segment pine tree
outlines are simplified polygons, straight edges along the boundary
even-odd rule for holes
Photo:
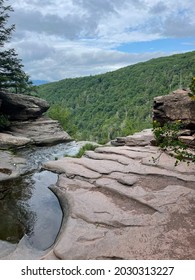
[[[12,32],[15,30],[15,25],[7,26],[8,21],[9,17],[9,13],[13,11],[13,8],[9,5],[5,5],[6,0],[0,0],[0,90],[8,89],[12,91],[19,92],[24,92],[32,87],[32,83],[29,79],[29,77],[22,69],[23,67],[21,59],[19,59],[17,54],[14,49],[6,49],[5,44],[10,41]]]

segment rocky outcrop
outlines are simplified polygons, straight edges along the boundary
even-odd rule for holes
[[[191,91],[185,90],[178,90],[168,95],[162,96],[161,96],[154,98],[153,117],[153,119],[160,123],[162,126],[166,123],[174,122],[178,120],[181,120],[185,128],[188,128],[192,130],[195,130],[195,101],[190,98],[188,94]]]
[[[32,144],[39,145],[53,145],[58,143],[71,141],[72,139],[61,127],[58,121],[50,119],[51,118],[42,117],[35,120],[31,120],[23,122],[19,122],[15,121],[11,123],[10,128],[10,130],[13,136],[18,137],[24,137],[29,139]],[[1,133],[0,135],[0,140],[1,138]]]
[[[125,146],[123,145],[132,146],[145,146],[149,145],[155,141],[154,135],[153,134],[152,129],[146,129],[144,130],[125,137],[118,137],[114,140],[111,141],[111,144],[114,146]]]
[[[127,146],[117,147],[105,147],[97,147],[94,152],[89,150],[82,159],[66,158],[44,164],[44,168],[56,172],[60,175],[57,185],[53,189],[59,198],[64,212],[64,220],[59,237],[53,249],[43,259],[135,259],[195,259],[194,237],[195,223],[194,211],[195,189],[195,166],[182,163],[175,167],[175,159],[162,152],[156,147],[147,146],[143,147],[131,147]]]
[[[9,120],[9,128],[6,129],[9,131],[3,131],[3,133],[0,133],[0,149],[15,148],[21,147],[25,146],[29,144],[42,145],[51,145],[72,140],[70,136],[63,130],[58,121],[42,116],[42,114],[50,107],[46,101],[39,98],[25,95],[19,94],[6,93],[0,92],[0,102],[1,106],[0,110],[0,114],[5,115]]]
[[[9,120],[21,120],[23,121],[40,117],[44,112],[46,112],[49,107],[48,103],[44,100],[39,98],[25,95],[21,94],[17,94],[0,92],[0,101],[1,105],[0,109],[0,113],[7,116]]]
[[[7,133],[0,133],[0,148],[4,150],[5,149],[13,148],[18,148],[23,147],[29,144],[32,144],[32,140],[26,137],[16,136],[11,135],[13,134]]]
[[[181,121],[182,126],[182,130],[178,134],[178,138],[184,143],[188,146],[194,148],[195,146],[195,101],[189,97],[190,90],[183,90],[179,89],[168,95],[156,97],[154,100],[153,115],[153,120],[158,122],[162,126],[167,123],[173,123],[178,120]]]

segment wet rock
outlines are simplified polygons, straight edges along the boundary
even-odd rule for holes
[[[21,94],[17,94],[0,92],[1,109],[1,113],[7,116],[9,120],[25,120],[34,119],[41,116],[49,107],[48,103],[44,100],[39,98],[25,95]]]
[[[20,158],[12,154],[11,152],[7,151],[1,151],[0,149],[0,159],[1,157],[0,166],[0,181],[3,181],[13,179],[19,177],[22,173],[23,175],[23,167],[25,166],[26,162],[26,160],[22,158]]]

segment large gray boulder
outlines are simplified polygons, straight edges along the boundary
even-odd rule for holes
[[[13,136],[17,138],[28,138],[32,144],[44,146],[45,145],[53,145],[58,143],[67,142],[72,140],[70,136],[63,130],[58,121],[45,117],[40,117],[42,118],[37,118],[36,120],[22,121],[24,122],[19,121],[15,121],[11,122],[10,127],[10,131]]]
[[[185,128],[188,128],[192,130],[195,130],[195,101],[190,98],[188,94],[191,91],[187,90],[182,90],[180,89],[168,95],[156,97],[154,100],[153,115],[153,120],[159,121],[158,122],[162,125],[166,124],[164,123],[169,123],[174,122],[177,120],[181,120],[184,125]]]
[[[39,98],[25,95],[21,94],[17,94],[0,92],[0,113],[5,115],[7,116],[9,120],[25,120],[34,119],[40,117],[49,107],[48,103],[44,100]]]

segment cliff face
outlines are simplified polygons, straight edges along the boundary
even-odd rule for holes
[[[168,122],[173,122],[179,120],[181,120],[184,125],[184,128],[189,128],[187,129],[195,130],[195,101],[190,98],[188,94],[191,91],[187,90],[178,90],[168,95],[162,96],[161,96],[154,98],[154,100],[153,119],[157,121],[162,125],[163,125]]]
[[[176,121],[180,120],[182,124],[182,129],[179,138],[184,142],[190,146],[195,147],[195,101],[189,97],[190,90],[182,90],[180,89],[175,91],[168,95],[156,97],[154,100],[153,115],[153,120],[159,122],[162,126],[167,123],[173,123]]]
[[[16,94],[0,92],[0,115],[6,116],[10,123],[8,128],[6,132],[0,134],[0,149],[4,149],[12,147],[18,147],[23,146],[27,144],[44,145],[48,144],[50,145],[71,140],[70,136],[65,132],[63,130],[59,124],[58,121],[52,120],[43,116],[43,113],[47,111],[49,107],[49,105],[46,101],[36,97],[28,96],[20,94]]]
[[[49,109],[49,105],[45,100],[35,97],[25,95],[21,94],[17,94],[0,92],[0,113],[4,115],[6,115],[9,120],[14,120],[25,121],[31,119],[35,119],[39,117],[45,112]]]

